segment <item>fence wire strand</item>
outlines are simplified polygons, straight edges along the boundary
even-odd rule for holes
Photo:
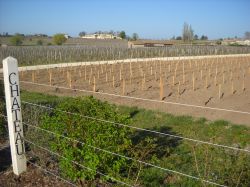
[[[97,173],[100,175],[101,175],[108,178],[121,184],[127,186],[134,187],[131,185],[126,183],[112,177],[108,175],[104,174],[103,173],[98,171],[94,169],[92,169],[83,165],[78,163],[78,162],[71,160],[70,160],[67,158],[63,156],[48,149],[36,144],[35,143],[28,140],[24,138],[24,141],[37,147],[50,153],[51,154],[55,155],[64,159],[73,163],[74,164],[79,166],[85,169],[96,172]]]
[[[31,84],[41,86],[43,86],[55,88],[69,90],[83,92],[94,94],[104,95],[116,97],[131,99],[144,101],[160,103],[166,104],[177,105],[181,106],[197,108],[213,110],[228,112],[243,114],[250,115],[250,112],[245,111],[241,111],[237,110],[220,108],[212,107],[197,105],[182,103],[168,101],[164,101],[151,99],[141,98],[139,97],[127,96],[115,94],[103,92],[97,92],[89,90],[72,88],[59,86],[55,86],[46,84],[36,83],[25,81],[19,81],[22,83]]]
[[[58,175],[57,175],[50,171],[32,162],[28,160],[27,161],[27,162],[38,168],[43,171],[50,174],[51,175],[61,180],[66,183],[71,184],[69,185],[73,186],[77,187],[78,186],[69,181],[63,178]]]
[[[65,111],[53,108],[53,107],[46,106],[29,102],[25,101],[22,101],[22,103],[23,103],[34,106],[44,108],[46,108],[50,110],[55,110],[66,113],[72,115],[76,115],[85,118],[98,121],[112,124],[125,127],[134,129],[139,130],[156,134],[166,136],[172,137],[185,140],[192,141],[198,143],[206,144],[208,145],[225,148],[234,150],[246,152],[250,153],[250,150],[234,147],[218,144],[205,141],[199,140],[194,139],[181,136],[165,133],[160,132],[152,130],[142,128],[131,126],[124,124],[111,121],[102,119],[94,118],[96,117],[87,116],[75,113]]]
[[[116,153],[103,149],[90,145],[87,144],[83,142],[79,141],[75,139],[73,139],[63,135],[55,133],[51,131],[46,130],[36,126],[25,123],[24,124],[38,129],[57,136],[60,136],[68,140],[73,141],[79,143],[83,145],[85,145],[94,149],[101,151],[117,156],[124,158],[128,160],[130,160],[138,162],[143,164],[147,166],[150,166],[155,168],[160,169],[164,171],[173,173],[177,174],[190,178],[203,182],[211,184],[218,186],[225,186],[214,182],[207,180],[194,176],[177,171],[170,169],[165,168],[149,163],[136,159],[129,157]]]

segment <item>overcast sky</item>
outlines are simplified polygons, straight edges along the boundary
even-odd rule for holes
[[[50,35],[57,33],[67,33],[73,36],[77,36],[80,31],[93,32],[100,30],[105,31],[113,30],[118,31],[125,30],[127,34],[138,33],[141,38],[163,39],[181,35],[182,29],[184,22],[191,24],[195,33],[201,36],[202,34],[206,35],[211,39],[237,36],[242,37],[246,31],[250,31],[250,0],[0,0],[0,32],[32,34],[37,33],[42,33]]]

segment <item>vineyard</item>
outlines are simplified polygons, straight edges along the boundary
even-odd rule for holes
[[[21,71],[21,81],[23,89],[32,90],[39,92],[68,96],[93,95],[101,99],[112,101],[113,103],[132,106],[137,106],[150,109],[155,109],[176,114],[191,115],[198,117],[205,117],[212,120],[217,119],[225,119],[237,123],[249,124],[249,117],[237,113],[233,116],[226,113],[222,110],[215,113],[205,108],[187,107],[180,106],[174,103],[182,103],[207,107],[223,108],[235,110],[247,110],[250,105],[244,101],[249,100],[249,84],[246,83],[250,81],[250,69],[249,56],[244,55],[234,57],[230,56],[226,57],[225,56],[194,59],[183,59],[177,58],[174,60],[150,60],[139,62],[114,62],[111,64],[102,64],[98,63],[90,65],[83,63],[79,66],[71,66],[60,68],[26,71]],[[152,104],[151,100],[163,101]],[[135,103],[133,98],[138,98]]]
[[[147,48],[143,49],[76,47],[39,47],[1,48],[1,54],[4,59],[6,54],[19,56],[21,66],[19,70],[24,136],[25,145],[28,168],[19,180],[12,180],[12,175],[8,172],[4,173],[0,179],[13,185],[27,185],[26,180],[34,180],[41,179],[36,184],[41,186],[45,183],[54,186],[169,186],[249,186],[249,158],[250,84],[250,56],[247,47],[175,46],[164,48]],[[0,131],[1,135],[0,144],[8,139],[7,127],[7,117],[5,109],[5,98],[1,71],[0,76]],[[0,150],[5,160],[10,157],[8,146]],[[37,167],[43,174],[32,173]],[[40,64],[45,66],[35,66]]]
[[[238,46],[214,46],[182,45],[170,46],[159,48],[137,48],[129,49],[126,42],[102,41],[92,41],[80,45],[54,46],[28,46],[16,47],[12,46],[0,48],[0,60],[2,61],[5,57],[9,56],[13,56],[19,60],[19,66],[29,65],[61,63],[94,61],[113,60],[136,58],[168,57],[177,56],[194,56],[211,55],[234,54],[246,54],[250,52],[250,47]]]

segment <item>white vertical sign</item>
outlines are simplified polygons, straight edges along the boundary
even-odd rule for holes
[[[6,106],[8,119],[9,138],[10,142],[11,153],[13,170],[14,174],[18,175],[25,171],[27,167],[26,162],[25,150],[25,146],[23,138],[23,128],[21,111],[20,92],[19,78],[17,61],[15,58],[9,57],[3,60],[3,62],[4,83],[5,89]]]

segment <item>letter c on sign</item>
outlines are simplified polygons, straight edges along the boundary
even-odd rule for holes
[[[16,83],[16,81],[13,83],[11,79],[12,75],[16,75],[16,73],[12,72],[9,76],[9,82],[11,85],[15,85]]]

